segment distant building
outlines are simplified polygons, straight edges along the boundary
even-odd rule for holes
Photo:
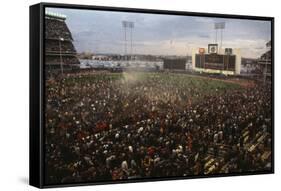
[[[104,55],[93,55],[92,58],[92,60],[105,60],[103,61],[111,60],[110,56]]]
[[[79,61],[77,57],[77,53],[75,48],[73,44],[73,39],[70,30],[65,22],[66,16],[59,14],[54,13],[46,12],[45,17],[45,63],[47,72],[51,72],[56,70],[61,72],[74,69],[79,67]]]

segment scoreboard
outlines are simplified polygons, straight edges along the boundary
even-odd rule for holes
[[[235,67],[236,57],[235,55],[225,54],[226,55],[220,54],[196,54],[195,57],[195,67],[198,68],[207,69],[222,70],[231,71],[235,71]]]
[[[221,73],[233,75],[239,75],[241,70],[241,53],[239,48],[234,48],[236,49],[230,48],[218,48],[218,44],[208,44],[208,51],[205,51],[205,48],[193,49],[192,50],[192,68],[196,71],[201,71],[209,73]]]

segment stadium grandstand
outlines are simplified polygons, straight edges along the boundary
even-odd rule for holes
[[[272,64],[271,55],[271,41],[267,42],[266,45],[267,51],[265,53],[261,55],[260,59],[258,59],[258,63],[261,69],[262,73],[264,77],[264,80],[272,78],[271,77],[271,72],[272,74],[271,67],[271,62]]]
[[[80,63],[77,57],[77,53],[75,48],[73,44],[73,38],[69,29],[65,21],[67,16],[50,12],[46,12],[45,17],[45,62],[47,69],[48,73],[56,73],[66,71],[73,70],[78,68]]]

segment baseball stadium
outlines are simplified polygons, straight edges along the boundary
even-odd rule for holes
[[[191,45],[188,53],[179,55],[175,54],[151,54],[134,50],[134,35],[138,29],[138,21],[123,21],[119,23],[123,35],[119,37],[123,43],[119,47],[122,53],[99,51],[83,52],[78,42],[81,38],[76,34],[69,16],[49,11],[45,13],[45,40],[44,44],[45,74],[45,178],[47,184],[90,182],[168,177],[180,177],[272,171],[272,112],[271,39],[260,45],[263,51],[255,58],[246,58],[243,54],[244,49],[225,43],[226,47],[218,39],[226,27],[227,21],[215,23],[216,40],[199,46]],[[167,45],[170,51],[176,42],[170,40]]]

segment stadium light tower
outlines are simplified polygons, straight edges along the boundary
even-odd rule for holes
[[[221,53],[222,48],[223,36],[223,31],[225,28],[225,22],[216,22],[218,23],[214,23],[214,28],[216,32],[215,43],[217,44],[218,29],[219,31],[220,29],[221,35],[221,39],[219,52]]]
[[[59,41],[60,55],[60,65],[62,75],[63,73],[63,64],[62,61],[63,63],[62,59],[61,46],[61,41],[64,41],[64,38],[60,37],[59,36]]]
[[[124,55],[128,54],[127,53],[127,40],[126,36],[127,22],[126,21],[122,21],[122,26],[124,29],[124,43],[125,41],[124,46]]]
[[[132,55],[133,44],[132,39],[134,24],[134,22],[128,21],[122,21],[122,26],[124,29],[124,41],[125,39],[124,48],[124,54],[127,55],[127,28],[129,28],[130,32],[130,54]]]
[[[131,50],[130,54],[132,55],[133,51],[133,43],[131,42],[133,42],[132,38],[132,34],[134,26],[134,23],[133,22],[129,22],[130,33],[131,45]]]

